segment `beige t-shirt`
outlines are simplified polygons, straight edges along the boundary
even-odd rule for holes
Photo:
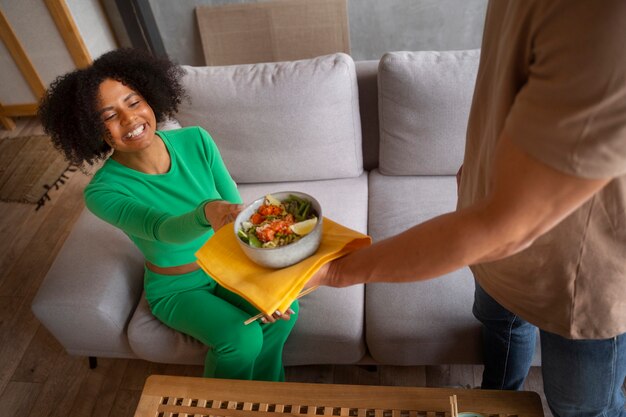
[[[464,207],[485,196],[488,190],[494,151],[502,130],[533,157],[558,170],[583,178],[614,178],[605,188],[529,248],[509,258],[472,267],[477,280],[486,291],[506,308],[542,329],[573,339],[608,338],[626,332],[626,2],[622,0],[596,2],[585,0],[546,0],[504,1],[491,1],[488,8],[479,70],[469,123],[459,207]]]

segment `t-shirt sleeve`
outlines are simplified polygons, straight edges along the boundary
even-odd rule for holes
[[[546,2],[533,26],[527,79],[521,87],[515,99],[504,128],[508,136],[535,158],[560,171],[583,178],[610,178],[626,174],[626,55],[624,47],[626,36],[626,2],[619,0],[601,6],[587,1],[573,1],[565,5],[560,2]]]
[[[88,187],[85,191],[85,200],[87,208],[99,218],[119,228],[126,233],[147,240],[159,241],[169,243],[184,243],[199,237],[207,232],[211,227],[204,214],[204,203],[200,204],[196,209],[181,215],[172,215],[156,208],[145,205],[137,198],[110,184],[95,184]]]

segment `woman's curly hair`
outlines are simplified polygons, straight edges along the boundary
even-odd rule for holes
[[[125,48],[106,53],[95,60],[91,66],[68,73],[55,79],[45,93],[39,105],[38,114],[46,133],[50,136],[55,147],[62,152],[70,163],[81,165],[85,162],[91,165],[98,160],[106,158],[111,149],[104,139],[108,133],[98,111],[99,85],[107,78],[119,81],[138,92],[152,108],[158,122],[174,115],[182,101],[186,96],[181,81],[184,71],[169,59],[154,57],[140,50]]]

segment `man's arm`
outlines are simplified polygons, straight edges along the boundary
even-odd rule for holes
[[[502,259],[525,249],[536,239],[551,229],[606,185],[611,179],[584,179],[565,174],[538,161],[523,151],[504,134],[500,139],[491,178],[492,186],[487,197],[466,208],[439,216],[411,228],[404,232],[332,262],[320,270],[307,285],[327,285],[341,287],[364,282],[407,282],[427,279],[442,275],[468,265]]]

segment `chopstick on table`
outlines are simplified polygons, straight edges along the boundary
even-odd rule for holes
[[[260,318],[266,315],[264,314],[266,313],[260,313],[250,318],[244,322],[244,325],[248,325]],[[315,286],[313,287],[307,288],[307,289],[299,293],[296,299],[298,299],[308,294],[318,288]]]
[[[450,395],[451,413],[451,417],[458,417],[458,409],[457,396],[455,395],[451,396]]]

